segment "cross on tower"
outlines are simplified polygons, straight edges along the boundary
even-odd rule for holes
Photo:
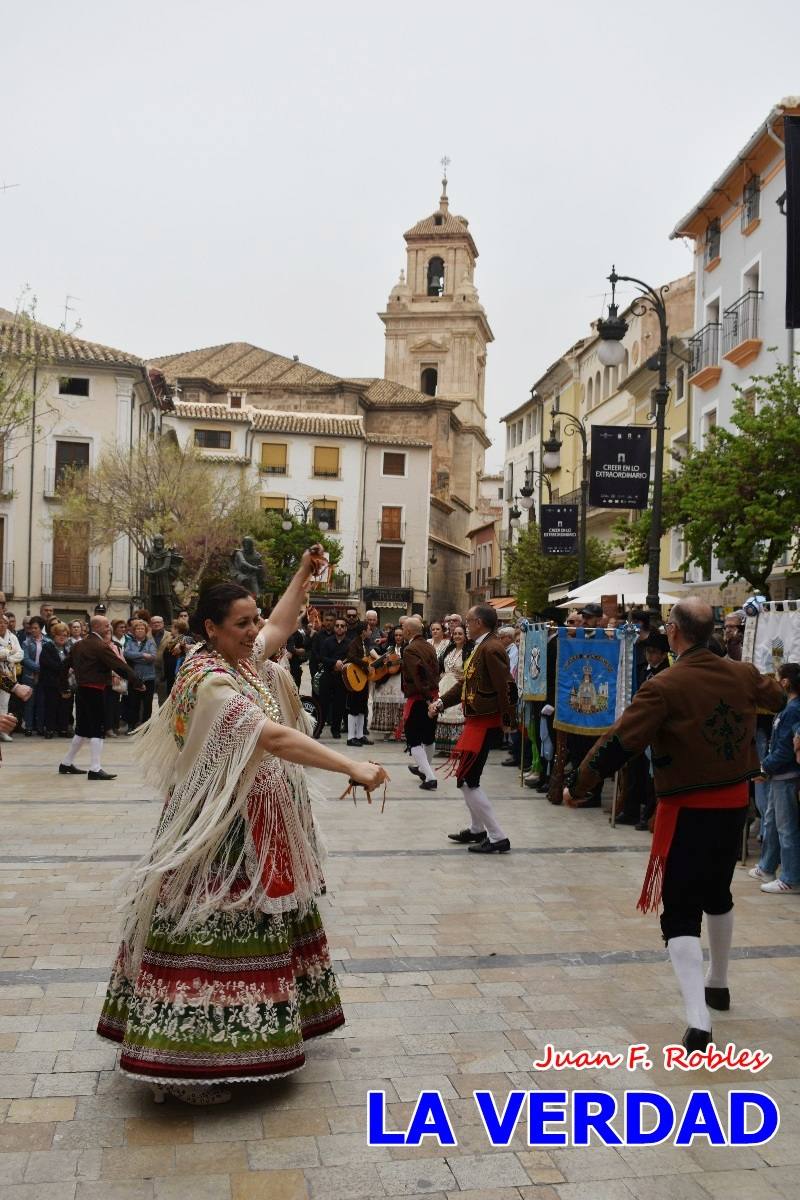
[[[443,181],[442,179],[443,186],[446,186],[447,180],[447,167],[451,164],[451,159],[445,154],[440,161],[442,167],[443,173]]]

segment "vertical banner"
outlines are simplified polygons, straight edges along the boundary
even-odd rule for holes
[[[589,494],[589,503],[595,507],[642,509],[648,507],[651,453],[651,431],[649,427],[593,426],[591,430],[591,464]]]
[[[554,726],[557,730],[597,737],[610,729],[631,692],[634,655],[623,653],[623,639],[617,636],[609,637],[605,630],[578,629],[571,632],[563,627],[558,630],[558,648]]]
[[[518,687],[521,698],[526,701],[541,701],[546,699],[547,669],[547,647],[548,627],[545,623],[524,621],[523,626],[523,638],[520,643],[520,653]]]
[[[784,127],[786,187],[787,243],[786,274],[786,329],[800,328],[800,116],[784,116]]]
[[[778,669],[784,662],[800,662],[800,601],[784,601],[766,603],[756,618],[748,618],[743,653],[743,661],[752,661],[762,674],[776,675]],[[755,627],[754,634],[749,636],[752,621]]]
[[[569,505],[547,504],[541,506],[540,515],[541,542],[543,553],[547,555],[560,555],[565,556],[577,554],[578,544],[578,505]]]

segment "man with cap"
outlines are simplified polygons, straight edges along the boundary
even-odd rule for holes
[[[634,825],[637,830],[646,831],[649,827],[649,821],[655,810],[655,796],[648,752],[635,757],[627,766],[623,813],[616,817],[616,823]],[[666,634],[651,632],[640,642],[644,653],[644,668],[638,676],[639,687],[669,667],[669,643]]]

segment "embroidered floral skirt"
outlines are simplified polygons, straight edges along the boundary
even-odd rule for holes
[[[436,736],[435,741],[436,751],[449,754],[457,742],[464,728],[463,719],[451,720],[444,720],[440,717],[436,727]]]
[[[299,1069],[305,1062],[304,1043],[345,1023],[321,919],[315,905],[304,918],[293,912],[269,916],[255,911],[219,912],[178,939],[172,922],[157,908],[136,980],[126,976],[121,950],[115,963],[98,1026],[100,1036],[122,1044],[121,1069],[137,1076],[163,1080],[206,1082],[230,1082],[273,1078]]]

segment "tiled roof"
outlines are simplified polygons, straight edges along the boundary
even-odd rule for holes
[[[6,352],[25,354],[38,354],[43,361],[51,363],[84,365],[144,367],[143,360],[129,353],[71,335],[32,320],[24,315],[18,315],[5,309],[0,309],[0,346]]]
[[[379,407],[418,407],[422,404],[431,404],[434,398],[394,382],[380,378],[350,380],[365,387],[363,397],[369,404]]]
[[[232,388],[244,390],[278,384],[296,387],[334,385],[340,382],[338,377],[312,367],[245,342],[235,342],[151,359],[151,364],[161,370],[168,382],[172,384],[182,379],[202,379],[224,388]]]
[[[408,239],[418,237],[470,237],[468,230],[468,222],[466,218],[449,213],[438,211],[418,222],[404,233],[404,237]]]
[[[362,417],[349,415],[287,412],[279,412],[257,408],[251,408],[255,431],[299,433],[357,438],[365,437]]]
[[[201,451],[201,456],[203,461],[222,465],[238,465],[247,466],[251,465],[251,460],[244,456],[236,456],[220,454],[209,454]]]
[[[422,448],[431,448],[432,443],[424,440],[389,434],[372,433],[366,435],[366,441],[371,444],[386,446],[398,446]]]
[[[247,423],[251,423],[255,431],[263,432],[300,433],[320,436],[325,435],[343,437],[364,438],[363,420],[360,416],[335,414],[275,411],[247,405],[240,409],[232,409],[224,404],[186,402],[178,400],[174,402],[175,416],[196,420]],[[223,461],[232,461],[228,457]]]

